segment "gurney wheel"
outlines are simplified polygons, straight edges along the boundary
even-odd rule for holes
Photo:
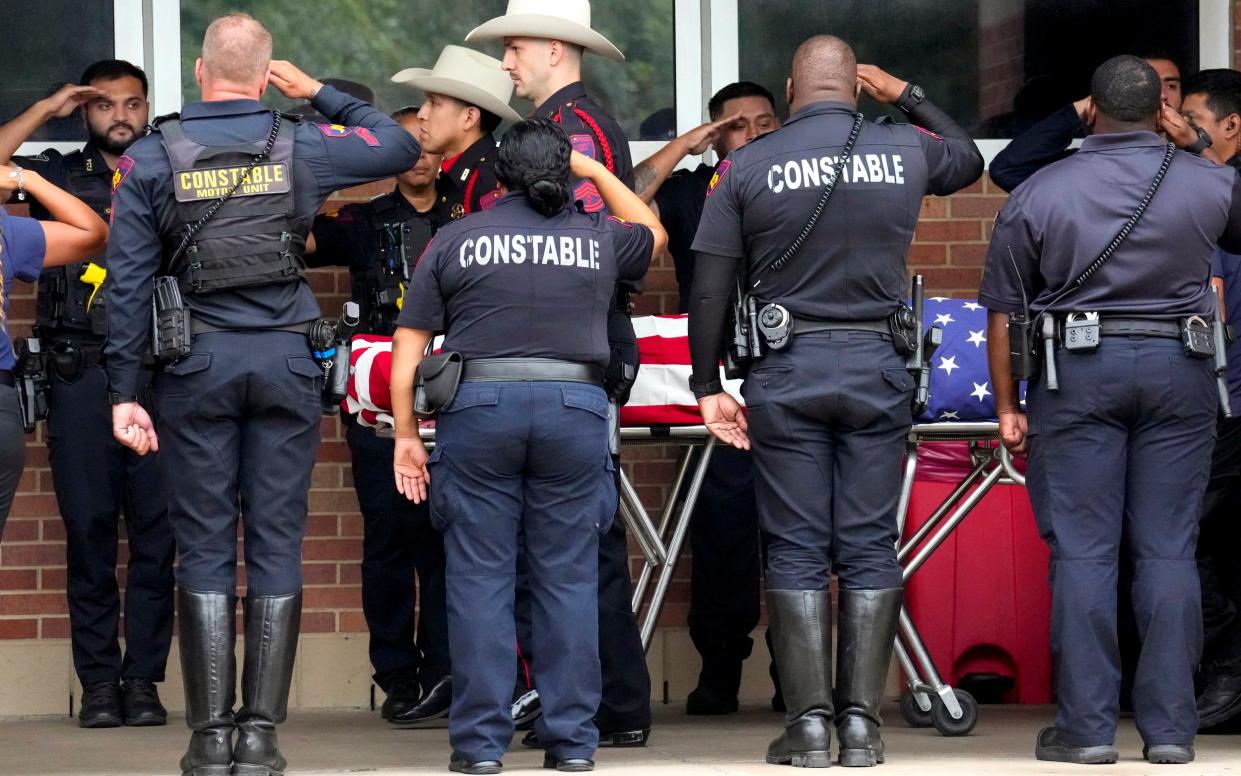
[[[954,688],[953,692],[963,712],[961,719],[954,719],[950,714],[945,704],[938,697],[933,706],[931,714],[933,725],[941,735],[950,737],[963,736],[970,734],[976,725],[978,718],[978,704],[974,697],[966,691]]]
[[[933,726],[932,712],[934,707],[934,700],[932,704],[932,711],[923,711],[918,705],[912,690],[906,689],[900,698],[899,708],[901,716],[910,728],[928,728]]]

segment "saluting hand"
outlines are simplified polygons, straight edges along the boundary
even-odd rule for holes
[[[722,129],[729,124],[741,118],[743,114],[739,111],[732,115],[710,122],[701,125],[683,135],[682,139],[686,146],[687,155],[701,155],[716,141]]]
[[[397,438],[393,464],[395,481],[398,492],[417,505],[427,500],[427,487],[430,481],[430,471],[426,464],[429,457],[425,446],[420,438]]]
[[[311,77],[286,60],[272,60],[269,66],[268,82],[288,98],[309,100],[313,98],[323,86],[321,82]]]
[[[1001,442],[1011,453],[1018,454],[1024,453],[1027,448],[1028,422],[1026,413],[1018,410],[1005,410],[998,413]]]
[[[113,431],[115,439],[123,445],[140,455],[144,455],[150,451],[159,451],[158,438],[152,421],[147,411],[136,402],[129,402],[113,405]]]
[[[108,93],[96,87],[67,84],[50,96],[41,101],[41,105],[47,118],[65,118],[90,100],[106,97]]]
[[[873,99],[882,104],[893,104],[898,100],[909,83],[896,77],[875,66],[867,64],[857,64],[858,81],[863,91]]]
[[[749,450],[748,423],[743,409],[736,399],[726,392],[716,394],[699,399],[699,405],[704,424],[717,439],[738,449]]]

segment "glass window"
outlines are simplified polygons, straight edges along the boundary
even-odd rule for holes
[[[67,83],[76,83],[85,69],[93,62],[114,57],[114,0],[41,0],[35,3],[24,0],[0,0],[0,51],[4,52],[4,76],[0,91],[0,122],[10,119]],[[86,131],[79,114],[75,113],[68,117],[47,122],[30,137],[31,142],[62,141],[85,141]],[[57,24],[48,20],[69,20],[73,23]]]
[[[782,97],[796,39],[790,39],[789,30],[796,30],[799,39],[817,33],[834,33],[852,44],[860,61],[873,63],[897,76],[923,85],[929,97],[979,138],[1010,138],[1043,116],[1088,94],[1091,71],[1104,60],[1119,53],[1171,57],[1185,74],[1198,70],[1199,3],[1192,0],[855,0],[829,0],[813,3],[802,0],[744,0],[746,15],[739,27],[739,68],[742,79],[758,81]],[[881,109],[866,99],[862,109],[872,116]]]
[[[389,112],[422,99],[420,94],[389,81],[391,75],[406,67],[431,67],[445,44],[461,44],[467,32],[485,20],[504,13],[506,0],[337,0],[309,5],[303,0],[257,0],[246,4],[246,11],[262,21],[274,37],[274,56],[289,60],[319,78],[343,78],[363,84],[374,92],[376,106]],[[628,60],[619,65],[592,55],[585,58],[584,79],[593,97],[618,118],[631,140],[664,138],[675,129],[675,94],[673,0],[627,0],[593,3],[594,27],[624,51]],[[204,31],[212,19],[237,8],[236,0],[200,0],[181,4],[182,66],[183,97],[187,102],[199,99],[193,71]],[[264,100],[280,109],[290,105],[272,89]],[[497,42],[478,46],[483,51],[499,58],[503,47]],[[517,99],[513,104],[519,113],[527,113],[532,106]]]

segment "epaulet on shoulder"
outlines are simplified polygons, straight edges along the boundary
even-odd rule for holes
[[[292,122],[296,124],[302,123],[306,120],[304,116],[294,113],[282,111],[277,111],[283,120]]]
[[[180,116],[179,112],[174,112],[166,114],[157,117],[151,121],[151,127],[153,131],[158,131],[159,125],[164,122],[171,120],[180,120]]]
[[[892,116],[886,115],[882,115],[873,120],[873,123],[878,125],[887,124],[897,124]]]

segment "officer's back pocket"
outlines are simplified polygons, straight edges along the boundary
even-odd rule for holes
[[[477,382],[471,383],[462,383],[459,387],[455,396],[450,404],[439,412],[450,414],[474,407],[489,406],[495,406],[499,403],[500,386],[493,384]]]
[[[287,359],[288,370],[292,373],[303,377],[314,378],[318,378],[323,376],[323,370],[316,361],[309,357],[305,356],[289,356]]]
[[[883,377],[886,382],[895,389],[902,392],[912,391],[916,385],[913,376],[907,369],[901,368],[888,368],[883,370]]]
[[[600,388],[581,386],[562,386],[561,390],[564,407],[584,410],[606,420],[608,412],[606,395]]]

